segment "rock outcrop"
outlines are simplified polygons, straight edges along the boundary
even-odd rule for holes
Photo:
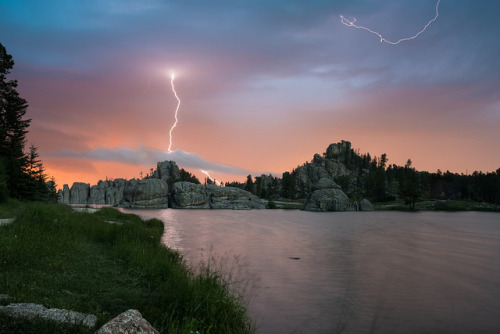
[[[312,191],[304,202],[302,210],[309,211],[356,211],[357,207],[351,204],[348,197],[334,181],[328,178],[321,178],[317,183],[312,186]]]
[[[341,158],[339,159],[345,160],[345,157],[351,154],[351,142],[342,140],[340,143],[333,143],[329,145],[325,152],[327,157],[337,159]]]
[[[170,180],[174,181],[175,180],[179,180],[181,176],[179,167],[177,165],[174,161],[164,161],[162,162],[158,162],[157,164],[157,168],[154,174],[153,175],[154,178],[157,178],[167,182]]]
[[[182,179],[182,173],[174,161],[166,161],[157,163],[157,170],[152,173],[150,177],[140,180],[133,179],[131,180],[117,179],[113,181],[100,181],[92,187],[88,184],[75,182],[71,188],[64,184],[63,190],[59,192],[59,201],[66,204],[90,204],[109,205],[133,208],[165,208],[169,207],[178,208],[221,209],[263,209],[266,205],[258,197],[242,189],[230,187],[222,187],[214,185],[204,185],[178,180]]]
[[[374,208],[371,202],[367,199],[362,199],[359,204],[359,210],[362,211],[373,211],[374,209]]]
[[[70,190],[68,185],[66,184],[64,184],[63,189],[58,191],[60,192],[58,193],[60,201],[65,204],[70,204]]]
[[[238,210],[243,209],[263,209],[267,206],[261,199],[247,191],[238,188],[230,187],[221,187],[214,185],[207,185],[206,187],[209,204],[211,209],[234,209]]]
[[[121,179],[117,179],[113,181],[99,181],[97,185],[90,186],[89,184],[75,182],[70,189],[66,183],[61,191],[60,189],[58,193],[59,198],[59,202],[66,204],[97,204],[118,205],[123,199],[123,194],[125,186],[128,181]]]
[[[222,187],[214,185],[207,185],[207,186],[185,182],[177,182],[173,184],[172,193],[172,201],[171,205],[173,208],[200,209],[265,209],[265,203],[256,196],[242,189],[231,187]]]
[[[188,182],[177,182],[173,184],[172,191],[172,202],[171,204],[172,208],[180,208],[189,209],[194,208],[205,209],[209,209],[210,207],[207,200],[206,187],[200,184],[196,184]]]
[[[126,183],[123,195],[123,201],[119,204],[124,207],[149,207],[164,208],[168,207],[168,187],[167,182],[161,179],[149,178],[151,179],[133,180]]]
[[[160,333],[145,319],[144,319],[139,311],[134,309],[130,309],[122,313],[105,324],[97,331],[96,330],[95,334],[120,334],[143,333],[153,334]]]
[[[298,196],[302,196],[308,194],[312,191],[312,185],[316,184],[320,179],[327,178],[333,180],[338,177],[346,175],[349,175],[350,172],[346,169],[345,165],[332,159],[326,159],[317,154],[315,154],[312,162],[296,168],[292,174],[295,178],[296,182],[296,188]]]
[[[0,313],[3,313],[11,317],[30,320],[32,319],[39,318],[53,321],[59,323],[66,323],[83,325],[89,328],[93,328],[97,322],[97,317],[94,315],[81,313],[62,309],[52,308],[47,308],[42,305],[29,303],[14,303],[6,306],[0,306]]]
[[[334,181],[328,178],[322,178],[317,183],[312,186],[312,191],[303,203],[302,210],[309,211],[372,211],[374,206],[366,199],[362,199],[359,203],[355,201],[351,202],[348,197]]]
[[[69,204],[87,204],[90,191],[90,185],[85,183],[78,182],[74,182],[70,190],[69,200]]]

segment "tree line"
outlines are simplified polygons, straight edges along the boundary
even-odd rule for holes
[[[48,181],[46,173],[36,147],[32,143],[26,151],[26,137],[31,120],[25,117],[28,107],[27,101],[21,97],[17,91],[17,80],[11,80],[7,78],[14,65],[12,56],[8,54],[5,47],[0,42],[0,203],[10,198],[25,200],[56,200],[56,186],[54,180]]]
[[[366,198],[373,202],[385,202],[400,199],[414,209],[417,201],[421,200],[436,199],[469,200],[494,204],[500,204],[500,168],[493,172],[486,172],[476,171],[471,174],[462,174],[438,171],[434,173],[423,171],[417,171],[409,158],[404,166],[388,163],[388,157],[385,153],[378,157],[372,157],[369,153],[361,154],[348,146],[347,150],[337,154],[323,153],[323,157],[343,164],[350,174],[335,177],[334,180],[351,199],[356,200]],[[298,182],[296,171],[300,166],[290,172],[283,172],[281,178],[270,175],[262,175],[254,178],[248,174],[246,182],[228,182],[225,186],[232,186],[244,189],[262,198],[271,199],[303,199],[311,192],[311,185]]]
[[[375,202],[391,201],[401,197],[411,208],[415,208],[415,202],[419,200],[434,199],[469,200],[494,204],[500,204],[500,168],[493,172],[486,172],[476,171],[471,174],[462,174],[438,171],[434,173],[426,171],[417,171],[412,165],[410,158],[404,166],[399,166],[395,164],[387,165],[387,155],[385,154],[378,158],[371,158],[369,154],[360,155],[356,154],[354,159],[357,163],[357,172],[355,177],[351,176],[340,177],[336,180],[346,193],[350,193],[357,198],[365,197]]]

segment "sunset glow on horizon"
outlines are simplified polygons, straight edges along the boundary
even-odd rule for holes
[[[177,159],[178,165],[203,179],[207,170],[218,181],[244,181],[247,175],[280,174],[312,160],[315,153],[323,154],[329,144],[349,140],[353,148],[376,157],[386,152],[390,164],[404,165],[409,158],[417,170],[465,173],[493,171],[500,167],[497,147],[500,140],[500,46],[497,40],[500,23],[495,16],[500,9],[500,3],[486,0],[435,1],[385,0],[375,2],[313,1],[261,1],[237,3],[224,0],[207,3],[144,1],[53,1],[46,3],[29,0],[21,2],[8,1],[0,3],[0,40],[16,63],[8,79],[18,80],[18,92],[30,104],[26,117],[32,119],[27,140],[38,148],[48,175],[54,177],[59,188],[77,181],[94,184],[107,178],[137,178],[150,172],[158,161]],[[425,25],[426,31],[395,46],[380,41],[396,41],[421,31]],[[351,29],[355,22],[374,31],[380,38],[364,30]]]

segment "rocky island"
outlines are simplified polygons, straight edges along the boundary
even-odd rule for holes
[[[66,184],[59,192],[59,201],[66,204],[101,205],[107,205],[131,208],[175,208],[198,209],[262,209],[266,207],[266,202],[247,191],[233,187],[222,187],[215,185],[203,185],[183,180],[181,171],[175,162],[171,161],[158,162],[156,169],[151,177],[138,180],[134,179],[130,180],[120,179],[101,181],[92,186],[86,183],[76,182],[70,187]]]
[[[334,179],[353,174],[338,158],[350,154],[350,142],[343,142],[330,145],[327,150],[328,156],[337,158],[326,158],[316,154],[311,162],[300,166],[291,173],[283,173],[283,179],[263,174],[250,184],[230,183],[224,187],[213,184],[201,184],[187,172],[179,168],[174,161],[158,162],[155,170],[145,179],[119,179],[100,181],[95,185],[75,181],[71,187],[65,184],[58,194],[59,202],[67,204],[98,205],[107,205],[131,208],[165,208],[188,209],[265,209],[269,201],[287,199],[302,201],[302,210],[311,211],[349,211],[374,210],[369,201],[365,199],[358,201],[350,199]]]

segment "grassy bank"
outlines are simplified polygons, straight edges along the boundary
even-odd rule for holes
[[[13,224],[0,227],[0,294],[8,294],[17,302],[27,302],[43,304],[47,307],[66,309],[98,315],[99,326],[125,310],[132,308],[138,309],[153,326],[164,333],[252,333],[252,323],[247,315],[241,296],[235,295],[220,273],[214,272],[209,268],[193,271],[187,267],[178,253],[161,246],[160,239],[163,232],[163,224],[157,220],[143,221],[136,216],[123,214],[111,208],[105,208],[93,214],[75,212],[67,205],[10,202],[12,203],[0,206],[0,217],[17,217]],[[86,332],[81,328],[73,328],[69,332]],[[28,333],[18,324],[19,332]],[[3,328],[4,333],[13,329]],[[44,329],[39,323],[34,325]]]

